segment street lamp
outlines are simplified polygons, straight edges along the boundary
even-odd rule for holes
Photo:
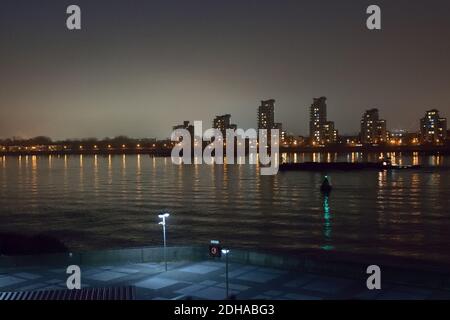
[[[228,266],[228,257],[230,250],[228,249],[222,249],[221,252],[225,255],[226,261],[226,296],[227,300],[229,296],[229,283]]]
[[[167,267],[166,250],[166,218],[169,217],[169,213],[166,213],[158,215],[159,218],[163,220],[162,221],[158,223],[163,226],[163,231],[164,249],[164,255],[165,267],[165,271],[167,271]]]

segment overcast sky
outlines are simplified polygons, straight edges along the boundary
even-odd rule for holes
[[[169,137],[172,126],[185,120],[204,120],[209,127],[215,114],[231,113],[233,122],[243,128],[255,127],[257,107],[261,99],[276,98],[276,118],[288,132],[306,135],[308,131],[308,108],[314,96],[328,96],[328,115],[341,133],[358,133],[361,115],[366,109],[378,107],[389,128],[418,129],[419,121],[426,109],[438,108],[444,116],[450,117],[450,0],[417,1],[302,0],[123,0],[119,1],[43,0],[35,1],[1,0],[0,8],[0,137],[47,135],[55,139],[128,135],[134,137]],[[68,31],[66,27],[66,6],[77,3],[82,9],[82,31]],[[382,31],[366,30],[366,7],[377,3],[382,9]]]

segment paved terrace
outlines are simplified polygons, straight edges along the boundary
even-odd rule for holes
[[[431,288],[427,286],[401,284],[382,280],[382,290],[367,290],[365,276],[360,279],[305,271],[290,271],[286,269],[232,262],[229,265],[229,292],[237,299],[272,299],[295,300],[350,299],[450,299],[450,288]],[[82,288],[132,285],[136,287],[137,299],[146,300],[173,299],[177,300],[192,299],[224,299],[226,295],[225,260],[206,257],[197,261],[170,261],[167,273],[164,269],[164,264],[160,262],[144,262],[132,263],[126,262],[104,265],[97,261],[97,265],[81,265]],[[0,292],[11,291],[30,291],[54,289],[66,289],[66,270],[64,265],[59,267],[37,266],[11,267],[0,266]]]
[[[365,288],[365,282],[350,279],[333,277],[314,274],[299,274],[276,269],[236,264],[230,264],[229,279],[229,291],[239,299],[272,299],[295,300],[350,299],[450,299],[450,291],[423,288],[392,284],[383,284],[382,290],[371,291]],[[130,285],[136,286],[137,299],[146,300],[172,299],[176,300],[191,299],[224,299],[226,295],[225,270],[224,262],[204,261],[193,263],[187,263],[179,262],[171,264],[169,270],[165,273],[163,264],[155,263],[140,263],[115,266],[89,267],[82,268],[82,287],[100,287]],[[0,291],[30,291],[56,289],[66,289],[66,281],[67,275],[64,269],[23,268],[5,271],[0,276]]]

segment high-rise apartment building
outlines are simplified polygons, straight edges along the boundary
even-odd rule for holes
[[[366,144],[379,144],[387,142],[387,137],[386,120],[380,119],[379,117],[379,113],[378,109],[374,108],[366,111],[363,115],[361,121],[361,126],[360,137],[361,143]]]
[[[338,133],[332,121],[327,121],[327,112],[326,97],[321,97],[319,98],[314,98],[312,105],[310,107],[310,121],[309,125],[310,133],[310,140],[313,145],[320,145],[336,143],[338,139]]]
[[[261,104],[258,108],[258,129],[274,129],[275,123],[274,118],[274,106],[275,102],[274,98],[269,100],[263,100],[262,99]]]
[[[425,117],[420,120],[420,140],[422,144],[443,144],[447,137],[447,119],[439,117],[439,110],[433,109],[426,111]]]
[[[227,129],[231,129],[236,130],[237,126],[235,124],[231,124],[231,116],[230,114],[226,114],[224,115],[220,115],[215,117],[213,121],[213,128],[218,129],[221,131],[223,137],[226,138],[226,131]]]

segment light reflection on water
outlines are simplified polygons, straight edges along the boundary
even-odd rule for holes
[[[332,245],[328,243],[332,243],[332,222],[330,209],[329,202],[329,195],[325,194],[324,196],[323,194],[323,199],[324,221],[324,240],[325,244],[321,247],[325,250],[330,250],[334,249],[333,245]]]
[[[172,165],[169,158],[154,158],[147,155],[112,155],[75,156],[46,156],[2,157],[0,169],[0,231],[31,233],[50,232],[75,249],[86,249],[160,244],[161,233],[156,216],[162,209],[172,212],[168,226],[170,244],[208,243],[212,239],[217,239],[231,247],[284,250],[318,249],[421,257],[431,259],[449,260],[447,249],[450,242],[449,185],[450,170],[427,168],[421,170],[381,172],[369,171],[328,173],[335,188],[329,197],[322,196],[319,187],[324,174],[316,172],[281,172],[275,176],[260,176],[260,166],[240,165]],[[380,153],[282,154],[283,161],[379,161]],[[388,154],[396,163],[441,166],[450,166],[450,158],[443,156],[424,156],[417,154]]]

